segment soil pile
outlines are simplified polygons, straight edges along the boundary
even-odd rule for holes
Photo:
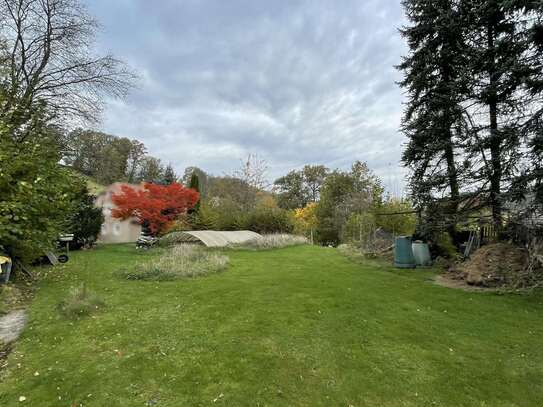
[[[510,285],[517,281],[519,276],[522,275],[528,264],[528,252],[523,248],[507,243],[497,243],[484,246],[479,249],[472,255],[470,259],[458,266],[457,270],[469,285],[473,285],[487,287],[498,287]]]

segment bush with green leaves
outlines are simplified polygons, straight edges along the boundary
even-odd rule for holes
[[[222,272],[227,269],[229,261],[229,257],[218,252],[209,250],[197,244],[180,244],[173,247],[157,258],[136,264],[133,268],[119,270],[119,276],[128,280],[169,281],[184,278],[196,277],[214,273]]]
[[[264,234],[277,233],[291,233],[294,229],[294,218],[291,212],[280,208],[258,208],[258,207],[248,213],[245,222],[245,229]]]
[[[58,163],[60,158],[58,143],[53,131],[43,125],[35,124],[33,132],[25,137],[17,137],[0,122],[0,204],[0,244],[11,257],[19,258],[24,262],[29,262],[42,255],[43,251],[52,247],[59,234],[66,231],[66,219],[73,210],[75,197],[84,185],[83,178],[74,176],[72,172]]]
[[[89,289],[84,285],[80,285],[82,286],[74,287],[70,290],[65,299],[60,302],[57,307],[59,312],[65,317],[69,319],[74,319],[87,316],[97,312],[105,307],[105,303],[99,295]]]
[[[74,209],[68,220],[68,225],[66,231],[74,234],[74,241],[70,243],[70,248],[78,248],[91,245],[95,242],[100,232],[101,226],[104,221],[104,216],[101,208],[95,206],[95,197],[89,194],[86,186],[76,193],[74,200]]]

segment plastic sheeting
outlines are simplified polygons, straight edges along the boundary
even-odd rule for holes
[[[256,232],[248,231],[220,231],[205,230],[201,231],[187,231],[180,234],[181,239],[187,242],[201,242],[208,247],[223,247],[232,244],[244,243],[251,240],[261,238],[262,236]]]

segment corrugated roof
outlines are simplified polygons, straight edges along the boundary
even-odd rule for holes
[[[193,242],[200,241],[208,247],[223,247],[229,244],[243,243],[257,238],[261,238],[262,236],[255,232],[245,230],[243,231],[221,231],[204,230],[200,231],[189,231],[181,232],[179,235],[180,241],[184,240],[187,242]]]

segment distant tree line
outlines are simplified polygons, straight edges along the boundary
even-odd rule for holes
[[[177,180],[177,176],[171,164],[165,165],[159,159],[147,154],[147,149],[142,142],[91,130],[76,129],[65,136],[65,146],[63,160],[66,164],[82,174],[91,177],[99,183],[106,185],[121,181],[131,183],[148,182],[160,184],[169,184]]]

